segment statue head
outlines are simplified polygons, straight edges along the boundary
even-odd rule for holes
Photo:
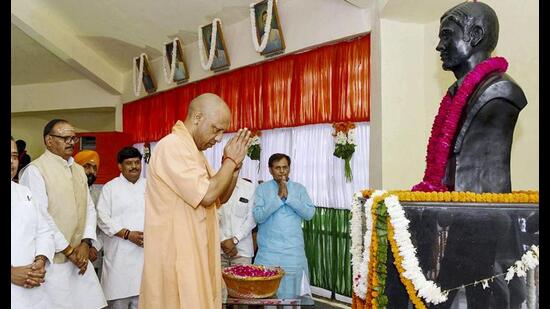
[[[443,69],[453,71],[457,76],[457,72],[465,74],[478,63],[488,58],[497,45],[499,28],[498,19],[493,9],[486,4],[479,2],[464,2],[452,8],[443,14],[440,20],[439,36],[440,40],[436,49],[440,54]]]

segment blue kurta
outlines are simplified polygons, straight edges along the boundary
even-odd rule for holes
[[[282,280],[277,293],[278,298],[291,298],[301,295],[302,275],[310,276],[304,248],[303,232],[301,226],[302,219],[311,220],[315,212],[315,207],[308,195],[304,186],[296,182],[288,181],[287,186],[288,195],[284,202],[278,195],[278,184],[272,180],[258,186],[255,192],[255,204],[253,210],[254,218],[258,224],[258,233],[257,237],[258,249],[254,264],[283,267],[286,273]]]

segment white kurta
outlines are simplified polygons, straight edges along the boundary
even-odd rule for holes
[[[220,241],[234,237],[240,241],[237,245],[238,256],[245,257],[254,257],[254,251],[251,231],[256,225],[252,211],[254,204],[254,195],[255,185],[240,178],[237,181],[235,188],[229,200],[218,209],[220,232]]]
[[[124,228],[134,231],[144,231],[144,211],[146,180],[142,177],[134,184],[130,182],[121,174],[119,177],[115,178],[104,185],[97,205],[98,217],[98,226],[103,232],[103,244],[104,252],[101,282],[107,300],[114,300],[139,295],[143,265],[143,248],[136,245],[128,240],[123,239],[114,235]]]
[[[102,308],[107,305],[98,279],[92,264],[88,261],[88,266],[84,275],[78,275],[78,269],[72,262],[68,262],[59,264],[51,264],[46,274],[44,288],[46,289],[46,293],[50,296],[55,308],[62,309],[71,309],[75,308],[84,309],[93,309]],[[32,165],[28,165],[23,172],[19,180],[20,184],[27,186],[31,191],[36,204],[41,210],[48,224],[53,231],[54,235],[55,251],[59,252],[66,248],[69,244],[47,211],[48,207],[48,199],[44,179],[38,169]],[[87,210],[86,221],[83,238],[89,238],[96,241],[96,213],[94,205],[88,190],[87,199]],[[68,165],[74,164],[74,160],[71,156],[68,161]]]
[[[39,208],[34,204],[30,190],[26,187],[11,181],[11,266],[24,266],[33,263],[34,259],[37,255],[44,255],[51,261],[53,260],[54,248],[53,234]],[[11,308],[53,308],[43,286],[37,287],[30,289],[11,284]],[[45,269],[49,271],[49,264]]]

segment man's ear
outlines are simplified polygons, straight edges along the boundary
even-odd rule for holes
[[[44,137],[44,144],[47,146],[51,146],[49,145],[52,138],[50,135],[46,135],[48,136]]]
[[[198,124],[203,117],[203,116],[202,112],[195,112],[193,116],[193,123],[194,125],[198,125]]]
[[[470,43],[472,47],[474,47],[480,44],[480,43],[484,37],[484,32],[483,28],[478,25],[474,25],[470,31]]]

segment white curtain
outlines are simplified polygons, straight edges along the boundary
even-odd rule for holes
[[[369,122],[356,123],[356,136],[357,146],[351,162],[353,177],[352,182],[346,183],[344,176],[344,161],[333,156],[334,146],[334,140],[332,136],[333,129],[331,124],[319,124],[296,127],[267,130],[262,131],[261,142],[261,157],[259,162],[246,157],[239,177],[251,179],[255,184],[259,180],[267,181],[272,179],[268,167],[268,158],[275,153],[284,153],[292,157],[290,179],[300,183],[305,186],[314,204],[320,207],[346,209],[350,208],[353,192],[369,187]],[[219,169],[223,152],[223,148],[227,142],[235,133],[228,133],[223,136],[222,142],[203,152],[215,171]],[[143,153],[143,143],[133,145]],[[146,168],[142,168],[142,174],[146,177]],[[156,143],[152,142],[151,151]]]

